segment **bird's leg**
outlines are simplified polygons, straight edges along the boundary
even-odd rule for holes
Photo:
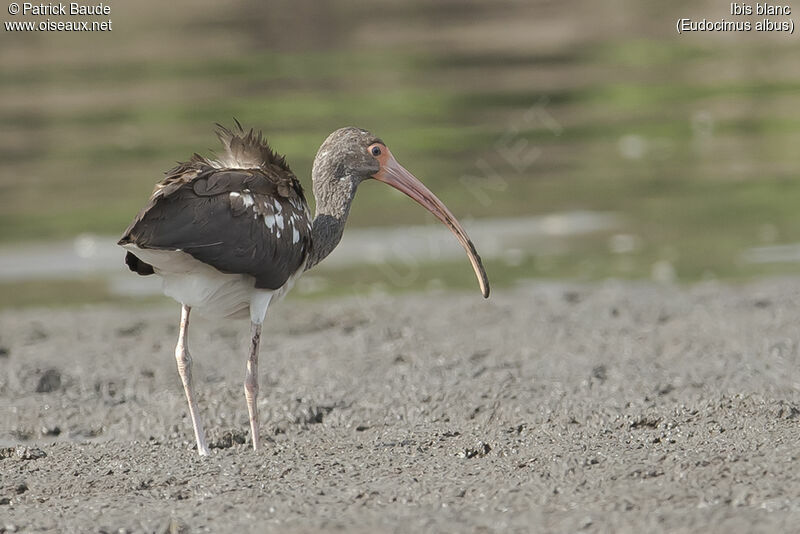
[[[254,450],[258,450],[259,444],[259,426],[257,404],[257,398],[259,389],[258,378],[258,364],[259,348],[261,332],[261,323],[251,322],[251,343],[244,384],[245,395],[248,408],[253,448]]]
[[[198,451],[201,456],[205,456],[209,454],[209,450],[206,443],[202,424],[199,418],[197,404],[193,394],[191,369],[192,365],[192,360],[188,348],[188,328],[189,316],[191,308],[182,304],[181,320],[180,324],[178,342],[175,351],[176,360],[179,374],[182,381],[189,406],[189,410],[192,421],[197,444]]]

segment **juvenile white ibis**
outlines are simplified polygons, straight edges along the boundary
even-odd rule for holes
[[[188,323],[191,309],[213,317],[250,317],[251,339],[244,384],[253,448],[259,449],[259,426],[257,410],[258,378],[257,368],[261,327],[270,303],[284,295],[302,273],[322,261],[339,243],[358,184],[370,178],[381,181],[407,194],[450,228],[467,253],[485,298],[489,295],[489,282],[477,251],[459,222],[441,201],[397,161],[382,141],[364,129],[349,127],[336,130],[323,142],[314,160],[312,176],[317,215],[312,219],[302,188],[283,157],[273,152],[261,135],[251,130],[245,133],[238,121],[233,131],[218,125],[217,134],[225,150],[216,160],[194,154],[190,160],[168,171],[118,243],[127,250],[125,264],[139,275],[160,275],[164,293],[182,304],[179,334],[175,354],[188,404],[200,456],[209,454],[192,385],[192,361],[188,347]]]

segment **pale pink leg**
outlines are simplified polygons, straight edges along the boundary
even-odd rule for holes
[[[197,404],[193,394],[191,369],[192,365],[192,360],[188,348],[188,324],[190,311],[190,307],[183,305],[182,309],[178,341],[175,351],[175,355],[177,363],[178,371],[182,381],[189,406],[189,410],[192,421],[197,444],[198,452],[201,456],[205,456],[209,454],[209,450],[206,444],[202,424],[199,418]]]
[[[259,443],[259,427],[257,403],[257,398],[259,389],[258,378],[258,360],[261,329],[261,323],[251,322],[251,343],[244,384],[245,394],[248,409],[253,449],[258,451]]]

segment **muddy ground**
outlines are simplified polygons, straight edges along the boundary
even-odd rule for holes
[[[241,384],[246,352],[247,324],[193,321],[190,336],[201,412],[214,447],[210,458],[198,458],[172,353],[178,316],[177,306],[0,312],[0,446],[0,532],[59,531],[113,532],[292,531],[428,532],[445,531],[787,532],[800,526],[800,279],[784,279],[737,287],[709,283],[686,288],[613,283],[592,286],[540,284],[495,294],[486,302],[476,293],[285,302],[271,309],[261,353],[263,449],[256,454],[246,446],[246,412]]]

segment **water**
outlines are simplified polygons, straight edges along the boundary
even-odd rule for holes
[[[774,33],[676,35],[673,24],[679,17],[722,18],[729,7],[716,2],[652,3],[623,0],[610,5],[582,0],[572,3],[450,0],[386,1],[379,14],[338,0],[172,2],[169,10],[154,0],[114,5],[115,31],[104,35],[48,33],[0,36],[0,244],[19,244],[31,258],[13,268],[33,277],[93,275],[93,262],[70,250],[77,235],[120,235],[164,171],[180,159],[214,148],[213,122],[232,123],[233,117],[265,131],[274,147],[286,156],[308,191],[312,158],[327,133],[346,124],[366,127],[382,137],[402,163],[426,183],[461,218],[474,220],[471,229],[491,228],[496,234],[478,238],[491,276],[503,284],[536,276],[593,279],[616,277],[688,281],[710,278],[737,278],[799,272],[795,261],[751,261],[747,250],[800,243],[800,150],[800,76],[795,37]],[[422,217],[418,206],[376,184],[364,184],[354,204],[348,231],[377,227],[398,249],[357,249],[363,261],[403,263],[409,231]],[[534,221],[553,213],[614,213],[616,228],[541,243],[493,249],[497,234],[514,233],[496,220]],[[437,248],[424,261],[461,261],[459,250],[444,236],[421,246]],[[117,257],[106,241],[89,239],[80,246],[100,246],[91,254],[116,268]],[[49,243],[43,249],[62,250],[55,270],[40,245],[25,249],[26,242]],[[20,259],[3,258],[9,269]]]
[[[133,296],[161,294],[158,278],[134,276],[123,263],[124,252],[116,243],[116,237],[83,234],[74,239],[27,245],[9,245],[0,247],[0,283],[12,284],[21,281],[41,281],[95,279],[107,279],[112,295]],[[346,231],[338,248],[313,272],[323,275],[334,271],[380,265],[404,264],[409,265],[466,261],[465,253],[448,229],[438,224],[389,228],[353,228]],[[565,212],[536,217],[501,219],[485,219],[465,222],[465,227],[485,260],[499,260],[514,264],[539,253],[556,243],[566,244],[571,238],[609,231],[618,225],[617,218],[611,213]]]

